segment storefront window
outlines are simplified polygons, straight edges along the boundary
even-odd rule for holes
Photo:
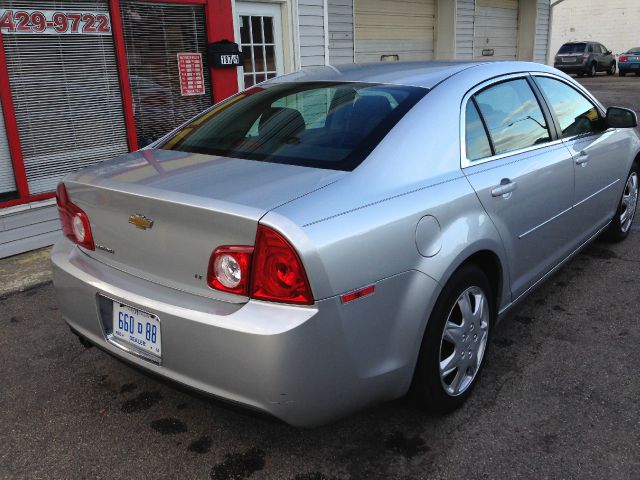
[[[211,105],[212,99],[209,69],[206,63],[206,38],[204,5],[154,4],[142,1],[122,1],[121,6],[125,42],[138,144],[143,148]]]
[[[0,202],[14,198],[17,196],[15,179],[13,169],[12,162],[8,145],[4,121],[3,111],[0,104]]]

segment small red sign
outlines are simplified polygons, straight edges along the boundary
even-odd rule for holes
[[[177,53],[181,90],[181,96],[201,95],[205,94],[205,88],[203,70],[202,53]]]

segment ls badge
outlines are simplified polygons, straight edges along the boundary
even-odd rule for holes
[[[137,228],[144,230],[150,229],[154,226],[154,221],[141,214],[137,214],[129,216],[128,222],[133,225]]]

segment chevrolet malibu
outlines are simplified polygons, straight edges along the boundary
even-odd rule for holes
[[[640,142],[635,112],[619,108],[606,109],[585,89],[560,71],[538,64],[511,62],[484,63],[393,63],[318,68],[265,82],[212,107],[147,148],[67,176],[58,188],[57,202],[65,234],[53,250],[54,279],[63,319],[80,339],[138,367],[210,395],[263,411],[299,427],[319,425],[371,404],[403,396],[411,390],[422,407],[439,413],[457,408],[469,397],[485,362],[492,331],[509,310],[590,241],[601,234],[616,242],[629,235],[637,203]]]

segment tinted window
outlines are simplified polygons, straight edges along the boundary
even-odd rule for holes
[[[634,48],[628,51],[627,53],[632,54],[640,54],[640,47],[636,48]]]
[[[482,91],[475,96],[480,111],[487,125],[496,154],[504,153],[532,146],[549,141],[550,137],[546,122],[538,102],[526,79],[519,79],[498,84]]]
[[[256,160],[332,169],[351,170],[361,163],[379,142],[399,120],[428,91],[422,88],[402,86],[354,83],[318,82],[296,83],[257,86],[202,115],[173,135],[160,148]]]
[[[587,50],[587,52],[592,53],[594,52],[594,48],[592,44],[589,44]]]
[[[586,45],[585,43],[571,43],[567,44],[564,44],[560,49],[558,53],[559,54],[563,54],[582,53],[585,51]]]
[[[491,147],[484,126],[473,101],[471,100],[467,103],[466,112],[466,123],[465,130],[466,152],[468,160],[475,160],[488,157],[492,155]]]
[[[562,133],[563,138],[583,134],[599,131],[599,113],[596,107],[581,94],[573,88],[562,82],[546,77],[538,77],[537,81],[540,87],[547,97],[558,119]]]

